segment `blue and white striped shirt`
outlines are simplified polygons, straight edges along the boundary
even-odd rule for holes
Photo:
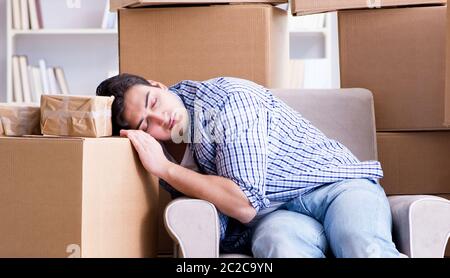
[[[268,207],[271,201],[279,201],[286,202],[318,186],[346,179],[362,178],[380,179],[383,175],[379,161],[360,162],[345,146],[327,137],[296,111],[272,94],[270,90],[249,81],[233,78],[222,77],[201,82],[185,80],[169,88],[169,90],[179,96],[189,113],[192,145],[188,143],[200,169],[205,174],[222,176],[233,180],[245,194],[257,212]],[[224,238],[229,218],[220,212],[221,239]],[[163,180],[161,184],[167,186]]]

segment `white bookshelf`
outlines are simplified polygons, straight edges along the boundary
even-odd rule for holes
[[[11,35],[14,37],[20,35],[47,35],[51,34],[56,35],[67,35],[71,34],[78,35],[103,35],[101,34],[108,35],[117,35],[117,30],[111,30],[96,28],[84,28],[86,29],[80,28],[82,29],[51,29],[29,30],[15,30],[11,31]]]
[[[297,70],[300,78],[302,82],[292,82],[297,86],[301,85],[301,88],[315,89],[322,88],[340,88],[339,67],[338,30],[336,12],[329,13],[296,17],[289,15],[290,47],[290,51],[291,65],[295,64],[292,70]],[[291,78],[295,78],[295,71]]]
[[[29,65],[37,66],[39,59],[44,59],[49,67],[63,67],[71,94],[78,95],[94,95],[97,85],[104,79],[113,72],[118,72],[118,35],[116,29],[100,29],[103,16],[104,6],[107,0],[81,0],[83,10],[74,10],[64,9],[65,0],[40,0],[42,5],[44,20],[44,29],[34,30],[17,30],[12,28],[12,1],[18,0],[6,0],[6,98],[6,102],[11,102],[13,98],[12,79],[12,55],[27,55]],[[80,12],[86,12],[86,17],[80,17]],[[57,15],[61,10],[67,14]],[[54,12],[53,8],[59,10]]]

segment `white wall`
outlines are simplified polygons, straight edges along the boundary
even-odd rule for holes
[[[6,100],[6,0],[0,0],[0,102],[5,102]]]

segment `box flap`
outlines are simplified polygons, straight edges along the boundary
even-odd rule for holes
[[[278,4],[287,3],[289,0],[110,0],[110,5],[111,11],[115,11],[122,8],[132,8],[149,6],[162,5],[176,5],[197,4],[215,4],[238,3],[265,3]]]
[[[446,4],[446,0],[291,0],[291,10],[293,15],[301,16],[302,15],[349,9],[377,8],[388,7],[401,6],[424,5],[441,5]]]

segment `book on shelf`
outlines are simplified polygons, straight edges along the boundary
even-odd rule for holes
[[[53,68],[47,68],[47,71],[49,83],[49,90],[48,94],[58,94],[60,93],[59,90],[56,79],[55,73]]]
[[[16,0],[10,0],[11,2],[12,14],[12,28],[15,29],[21,29],[21,15],[20,2]]]
[[[41,5],[40,0],[8,0],[11,1],[12,15],[12,28],[16,30],[37,30],[43,27],[42,14],[41,9]]]
[[[115,12],[110,12],[110,7],[109,0],[106,0],[102,22],[101,28],[104,29],[116,29],[118,20],[117,17],[117,13]]]
[[[13,55],[12,60],[13,102],[22,103],[39,103],[41,95],[46,94],[64,94],[68,95],[70,93],[68,84],[62,67],[47,67],[45,60],[41,59],[40,58],[38,67],[29,65],[27,56],[23,55]]]
[[[46,68],[47,68],[45,60],[41,59],[39,61],[39,65],[40,73],[43,89],[43,93],[45,94],[49,92],[49,83],[48,76]]]
[[[19,56],[19,63],[21,78],[21,84],[22,88],[23,100],[26,103],[32,103],[31,98],[30,83],[28,73],[28,64],[27,57],[22,55],[23,56]]]
[[[35,81],[33,77],[33,75],[32,66],[28,65],[27,68],[28,75],[29,81],[30,92],[31,98],[31,102],[35,103],[37,102],[35,98],[36,98],[36,86]]]
[[[31,67],[32,71],[33,85],[34,83],[35,91],[35,97],[34,101],[37,103],[39,103],[41,98],[41,95],[44,94],[41,77],[40,72],[40,68],[38,67]]]
[[[21,19],[21,29],[26,30],[30,29],[29,22],[28,3],[28,1],[26,0],[20,0]]]
[[[22,91],[22,87],[21,82],[22,84],[20,70],[19,58],[18,56],[14,56],[12,60],[12,68],[13,88],[13,101],[19,103],[23,102]]]
[[[60,67],[55,67],[54,70],[56,78],[57,83],[59,86],[59,87],[61,94],[68,95],[69,93],[68,85],[65,76],[63,69]]]
[[[30,23],[31,30],[36,30],[40,29],[38,13],[37,6],[37,0],[28,0],[29,15]]]

